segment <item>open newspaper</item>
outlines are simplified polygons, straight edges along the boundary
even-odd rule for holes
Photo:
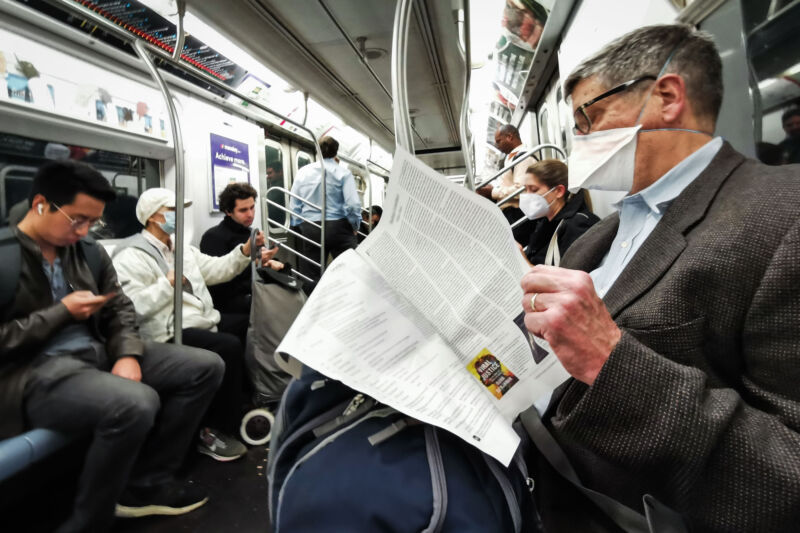
[[[360,246],[341,255],[330,266],[277,350],[414,418],[448,430],[508,466],[520,441],[511,424],[517,415],[569,377],[544,340],[534,338],[524,329],[520,281],[528,267],[516,246],[508,223],[498,208],[489,201],[450,182],[403,150],[397,149],[380,224]]]

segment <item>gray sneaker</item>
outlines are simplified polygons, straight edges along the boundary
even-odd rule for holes
[[[247,448],[241,442],[230,436],[210,428],[203,428],[200,433],[200,437],[197,449],[201,453],[205,454],[219,461],[225,462],[234,460],[239,458],[246,454]]]

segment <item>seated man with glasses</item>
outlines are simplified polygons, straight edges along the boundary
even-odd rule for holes
[[[100,222],[105,205],[116,197],[107,179],[87,164],[64,160],[43,165],[33,180],[29,211],[13,231],[20,250],[19,278],[12,304],[0,312],[0,438],[7,438],[32,428],[49,428],[68,434],[91,434],[71,516],[57,531],[107,531],[115,512],[120,516],[143,516],[151,514],[184,514],[204,504],[208,499],[193,486],[178,484],[173,477],[183,460],[195,430],[222,379],[224,368],[221,358],[206,350],[143,341],[139,336],[133,304],[120,290],[114,266],[102,247],[92,241],[82,244],[91,226]]]
[[[797,531],[800,514],[800,325],[800,166],[769,167],[744,156],[715,132],[723,98],[722,60],[711,36],[686,25],[656,25],[638,29],[614,41],[578,66],[566,79],[563,92],[572,102],[577,131],[569,158],[569,187],[625,192],[616,213],[597,223],[572,245],[558,267],[536,265],[522,280],[526,327],[531,334],[545,339],[572,378],[521,417],[540,452],[531,459],[538,511],[546,531]]]

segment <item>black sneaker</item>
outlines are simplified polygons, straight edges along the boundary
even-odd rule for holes
[[[120,517],[131,518],[155,515],[181,515],[192,511],[202,506],[208,501],[208,497],[195,486],[175,482],[174,483],[150,488],[127,488],[120,497],[115,509],[115,516]]]

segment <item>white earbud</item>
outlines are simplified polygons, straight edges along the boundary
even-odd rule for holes
[[[43,215],[43,206],[44,205],[40,204],[38,206],[38,213],[39,215]]]

